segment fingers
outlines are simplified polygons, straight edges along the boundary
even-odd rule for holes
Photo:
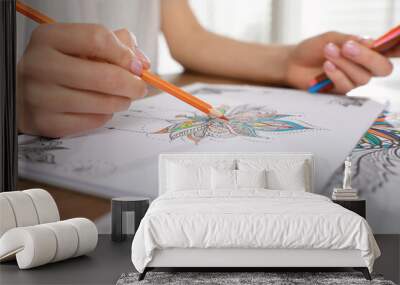
[[[40,55],[42,51],[39,51],[39,55],[32,55],[26,58],[22,69],[25,74],[41,82],[47,82],[60,85],[66,87],[105,94],[116,95],[125,97],[129,99],[134,99],[143,97],[147,93],[146,83],[137,77],[132,75],[129,71],[109,63],[94,61],[62,54],[55,51],[46,52],[45,55]],[[44,60],[41,65],[36,62],[42,58]]]
[[[131,49],[125,45],[117,38],[115,34],[104,27],[100,25],[92,24],[61,24],[44,25],[38,26],[33,35],[33,44],[45,41],[53,47],[63,53],[76,56],[100,59],[122,67],[138,75],[141,75],[142,63],[137,58]]]
[[[39,112],[29,117],[30,123],[30,127],[27,131],[21,130],[25,133],[53,138],[57,138],[84,132],[88,130],[99,128],[112,118],[112,115],[83,114],[65,113],[59,113]]]
[[[335,93],[344,94],[348,93],[348,92],[356,87],[352,81],[348,78],[346,74],[335,66],[335,64],[330,61],[326,61],[323,66],[324,71],[328,77],[333,83],[335,86]]]
[[[56,85],[45,84],[41,84],[35,81],[25,83],[29,85],[30,94],[25,98],[25,103],[30,108],[48,112],[63,113],[103,114],[111,114],[128,109],[132,101],[128,98],[120,96],[102,94],[94,92],[71,89]],[[42,103],[46,101],[46,105]]]
[[[392,71],[393,67],[389,60],[384,56],[373,50],[361,44],[351,40],[345,43],[342,48],[342,53],[344,57],[358,64],[371,72],[375,76],[385,76],[389,75]]]
[[[134,36],[125,30],[120,30],[114,33],[99,25],[81,24],[55,24],[39,26],[32,35],[31,40],[18,66],[17,72],[20,84],[17,92],[18,118],[19,131],[30,134],[52,137],[60,137],[99,127],[111,118],[113,113],[127,109],[132,100],[144,96],[147,91],[146,84],[137,75],[141,74],[144,66],[149,65],[137,51],[132,48],[137,46]]]
[[[363,39],[359,39],[359,41],[349,40],[344,43],[341,48],[332,42],[327,44],[324,49],[324,55],[327,60],[324,65],[324,69],[329,78],[334,82],[336,89],[339,93],[347,93],[353,88],[367,84],[373,76],[386,76],[390,74],[393,68],[391,63],[386,57],[371,49],[370,48],[372,43],[371,40]]]
[[[146,84],[140,78],[133,76],[128,72],[111,64],[97,62],[66,56],[65,63],[67,63],[62,70],[59,70],[58,77],[54,79],[61,85],[65,85],[72,88],[84,90],[88,90],[106,94],[112,94],[126,97],[130,99],[135,99],[143,97],[147,92]],[[76,72],[76,68],[80,68],[80,73]]]
[[[133,51],[138,58],[142,62],[144,70],[145,69],[149,69],[151,64],[149,58],[139,49],[136,38],[134,34],[125,29],[121,29],[114,32],[114,33],[120,41]]]
[[[115,31],[114,32],[114,33],[120,41],[124,44],[129,48],[134,51],[137,46],[138,46],[136,36],[132,33],[130,32],[126,29],[120,29]]]
[[[357,64],[347,59],[341,55],[339,47],[332,43],[329,43],[325,48],[324,52],[327,59],[347,75],[348,78],[357,86],[365,85],[371,80],[372,74],[364,68]]]

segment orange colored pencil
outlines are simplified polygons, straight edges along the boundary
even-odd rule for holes
[[[149,71],[145,69],[142,73],[141,78],[146,82],[161,90],[166,92],[182,101],[207,114],[213,117],[216,117],[221,119],[228,120],[221,112],[214,108],[206,102],[190,94],[178,87],[158,77]],[[55,23],[55,20],[25,4],[17,0],[16,4],[16,8],[18,12],[35,21],[40,24],[48,24]]]
[[[23,3],[17,0],[16,4],[16,8],[18,12],[22,14],[36,22],[40,24],[51,24],[56,22],[51,18]]]

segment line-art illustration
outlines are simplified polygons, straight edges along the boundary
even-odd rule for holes
[[[386,111],[381,114],[359,142],[352,153],[353,166],[352,173],[353,173],[352,180],[355,187],[364,191],[375,192],[379,189],[384,189],[385,184],[389,181],[393,181],[398,179],[400,184],[400,114],[396,113],[391,113]],[[342,169],[338,169],[333,176],[330,182],[326,188],[328,192],[341,181]]]
[[[362,107],[364,103],[368,101],[368,99],[364,98],[355,97],[343,96],[335,96],[337,97],[329,101],[329,104],[335,104],[340,105],[344,107],[354,106],[357,107]]]
[[[191,91],[192,96],[193,95],[200,95],[207,94],[205,95],[214,94],[223,94],[227,92],[233,93],[232,92],[236,93],[239,92],[243,92],[243,89],[239,88],[238,89],[228,88],[224,89],[226,88],[214,87],[204,87]]]
[[[84,160],[80,160],[69,163],[63,166],[66,172],[75,174],[76,175],[80,175],[88,177],[105,177],[111,175],[117,171],[117,166],[112,162],[106,161],[99,159],[88,159]]]
[[[397,119],[398,126],[394,125],[396,124],[395,114],[390,114],[387,112],[383,112],[377,119],[358,144],[356,148],[359,149],[369,149],[384,148],[388,148],[400,145],[400,118]]]
[[[61,168],[64,173],[72,173],[78,175],[82,175],[94,177],[109,175],[115,172],[117,168],[114,163],[97,159],[87,159],[64,163],[58,161],[59,151],[68,150],[71,149],[63,145],[63,140],[57,139],[49,139],[38,137],[27,142],[19,144],[18,156],[20,161],[39,164],[50,165],[57,168]]]
[[[68,148],[64,146],[61,140],[47,139],[38,137],[31,141],[24,143],[20,143],[18,147],[18,156],[19,160],[22,160],[35,163],[56,164],[56,159],[55,152],[62,150],[67,150]]]

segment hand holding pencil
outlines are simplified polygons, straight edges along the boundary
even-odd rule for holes
[[[143,97],[147,92],[145,81],[149,82],[159,88],[171,93],[179,99],[212,116],[224,118],[222,114],[212,108],[209,104],[158,78],[146,70],[150,67],[149,61],[137,47],[134,36],[124,29],[113,32],[100,25],[92,24],[59,24],[49,17],[17,1],[17,10],[40,24],[52,24],[50,25],[40,25],[33,33],[29,44],[22,58],[18,64],[17,71],[18,84],[17,89],[18,128],[20,132],[51,137],[60,137],[81,132],[99,127],[112,118],[113,113],[127,109],[133,100]]]
[[[32,35],[30,43],[18,65],[17,79],[19,83],[17,87],[17,98],[19,131],[26,133],[54,137],[65,136],[101,126],[116,112],[129,108],[131,101],[145,95],[146,87],[144,81],[174,96],[185,103],[211,116],[226,119],[220,112],[207,103],[177,87],[157,77],[148,70],[150,63],[137,47],[133,36],[126,30],[112,32],[100,25],[77,24],[56,24],[54,20],[17,1],[17,10],[38,23],[53,25],[41,25]],[[359,37],[334,32],[330,32],[306,40],[296,45],[258,45],[242,43],[207,33],[205,45],[213,44],[215,48],[207,50],[203,55],[203,59],[196,58],[185,64],[191,68],[216,75],[239,76],[265,83],[281,84],[301,89],[308,89],[310,80],[324,68],[325,73],[316,80],[328,78],[332,83],[334,93],[345,94],[352,89],[367,83],[372,76],[384,76],[391,73],[392,66],[386,55],[400,56],[400,48],[394,48],[384,56]],[[194,21],[190,8],[186,7],[186,21]],[[176,21],[171,21],[169,30],[176,31]],[[220,54],[231,48],[233,53],[226,57]],[[211,55],[205,59],[204,54]],[[253,51],[249,57],[249,50]]]
[[[391,63],[387,56],[400,56],[400,48],[395,48],[383,55],[375,50],[371,49],[371,41],[352,35],[335,32],[329,32],[306,40],[297,45],[291,47],[289,54],[289,59],[287,65],[287,85],[297,88],[307,90],[319,80],[324,79],[326,75],[333,84],[330,84],[330,93],[345,94],[356,87],[364,85],[373,77],[378,76],[386,76],[390,74],[393,68]],[[315,79],[322,69],[324,73]]]
[[[146,62],[141,62],[138,56],[132,55],[132,51],[124,46],[117,36],[128,32],[122,30],[114,33],[98,25],[86,24],[54,24],[42,25],[36,29],[32,36],[29,44],[17,66],[17,100],[18,130],[23,133],[55,138],[78,133],[97,128],[103,125],[112,118],[113,113],[125,110],[129,107],[132,101],[142,97],[146,94],[146,83],[137,77],[132,75],[133,70],[140,69]]]
[[[363,41],[366,46],[374,51],[387,55],[397,55],[397,53],[400,53],[400,25],[399,25],[389,31],[375,41],[369,40],[371,41],[365,40]],[[329,71],[334,71],[334,66],[330,61],[326,62],[324,67],[327,71],[326,73],[322,73],[315,78],[315,79],[311,81],[311,87],[309,88],[309,92],[314,93],[318,92],[322,92],[331,90],[334,86],[332,80],[326,75],[332,73]],[[357,55],[362,51],[357,52],[356,42],[347,42],[344,47],[344,53],[348,55],[357,59]],[[326,47],[326,51],[329,57],[337,57],[337,47],[333,44],[331,44]],[[384,72],[385,66],[383,63],[381,72],[383,75],[387,75],[385,71]],[[379,62],[375,63],[379,66]],[[357,60],[362,61],[362,58]]]

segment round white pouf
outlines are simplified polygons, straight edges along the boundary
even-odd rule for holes
[[[29,195],[33,202],[36,209],[37,215],[38,215],[39,223],[40,224],[48,223],[58,221],[60,220],[59,212],[56,204],[52,196],[46,191],[42,189],[29,189],[22,192]]]
[[[98,239],[98,234],[96,226],[89,220],[82,217],[63,221],[26,227],[18,227],[7,231],[0,239],[0,261],[8,260],[16,257],[18,265],[20,269],[26,269],[40,266],[45,264],[83,255],[95,249]]]
[[[57,248],[57,242],[56,237],[52,230],[46,227],[39,225],[35,225],[37,226],[22,227],[15,228],[8,231],[4,234],[0,240],[0,260],[9,258],[16,254],[17,263],[20,269],[27,269],[49,263],[55,256]]]
[[[79,240],[78,248],[74,256],[74,257],[82,255],[94,250],[97,244],[98,238],[98,232],[96,227],[94,223],[87,219],[83,218],[75,218],[73,219],[66,220],[63,222],[67,222],[74,226],[77,231]]]
[[[42,226],[47,227],[53,231],[56,236],[57,242],[57,251],[52,261],[55,262],[73,257],[78,249],[78,245],[79,239],[78,234],[74,227],[69,223],[65,221],[60,221],[62,222],[57,222],[45,224]]]
[[[11,192],[4,192],[0,194],[8,200],[15,216],[16,224],[17,227],[22,227],[35,225],[39,224],[38,215],[32,200],[29,195],[23,192],[19,191],[13,191]]]
[[[0,237],[6,232],[10,229],[14,228],[17,226],[13,210],[8,199],[3,196],[0,193]]]

